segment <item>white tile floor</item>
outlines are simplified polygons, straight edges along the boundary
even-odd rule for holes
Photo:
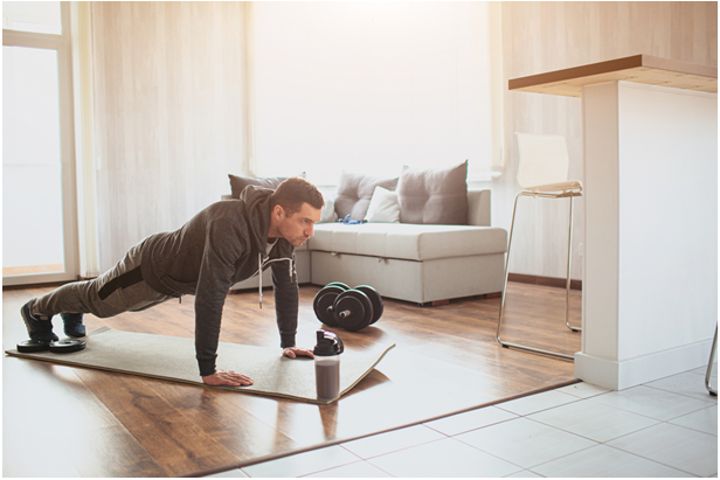
[[[581,383],[456,415],[427,423],[307,452],[222,473],[215,476],[239,477],[525,477],[670,477],[717,476],[717,400],[705,391],[703,367],[619,392],[609,391],[589,384]]]

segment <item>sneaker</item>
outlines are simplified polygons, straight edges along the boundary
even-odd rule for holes
[[[44,342],[57,341],[58,337],[52,332],[52,326],[51,317],[46,320],[42,320],[32,315],[30,308],[31,300],[21,307],[21,314],[31,340],[38,342]]]
[[[83,313],[60,313],[61,317],[64,323],[64,330],[65,334],[71,337],[82,337],[86,335],[86,329],[83,323]]]

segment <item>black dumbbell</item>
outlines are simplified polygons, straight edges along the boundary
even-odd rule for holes
[[[320,321],[329,326],[337,326],[352,331],[358,331],[377,321],[383,313],[383,306],[382,299],[376,290],[368,285],[362,285],[352,289],[342,282],[331,282],[321,289],[315,297],[313,305],[316,315]]]
[[[373,307],[372,302],[364,292],[354,289],[350,289],[337,296],[332,308],[338,326],[350,331],[358,331],[366,327],[372,323],[373,315]]]
[[[374,324],[382,315],[384,308],[382,298],[378,292],[372,286],[368,285],[361,285],[354,288],[364,293],[365,293],[371,302],[373,307],[373,317],[369,324]]]
[[[326,287],[331,286],[337,286],[343,289],[344,290],[350,290],[351,288],[346,284],[342,282],[336,281],[326,284]]]
[[[27,353],[40,352],[49,350],[54,353],[70,353],[84,349],[86,346],[86,342],[82,340],[70,339],[63,339],[61,340],[46,342],[30,340],[21,342],[16,345],[18,352]]]
[[[339,282],[332,282],[323,287],[315,296],[313,304],[314,311],[318,319],[323,323],[332,327],[338,326],[333,310],[333,305],[337,297],[342,293],[350,289],[348,286]]]

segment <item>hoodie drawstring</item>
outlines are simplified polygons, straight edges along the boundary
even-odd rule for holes
[[[289,266],[288,270],[289,274],[289,279],[292,280],[295,269],[295,264],[292,257],[277,258],[264,262],[261,253],[258,253],[258,269],[257,273],[259,277],[259,288],[258,292],[259,296],[259,309],[262,310],[263,306],[263,266],[274,262],[283,261],[289,261]]]

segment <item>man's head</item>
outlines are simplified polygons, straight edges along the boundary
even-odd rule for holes
[[[322,195],[314,185],[299,177],[293,177],[282,182],[272,194],[270,200],[271,214],[269,234],[270,238],[283,237],[296,248],[301,245],[314,234],[314,224],[319,221],[324,203]]]

